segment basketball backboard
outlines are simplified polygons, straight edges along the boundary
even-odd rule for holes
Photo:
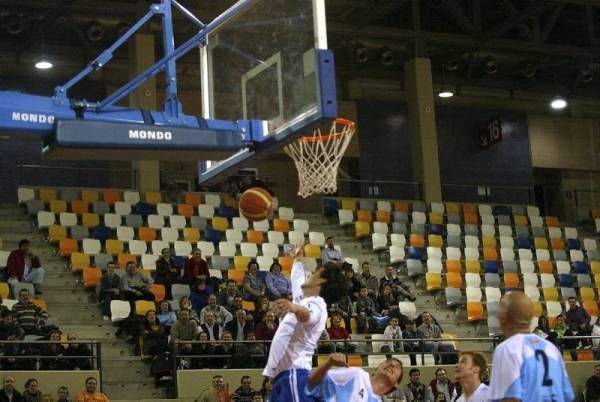
[[[250,158],[273,151],[293,140],[307,129],[323,120],[335,118],[337,114],[333,58],[332,53],[327,50],[325,0],[253,0],[244,10],[225,20],[214,30],[207,35],[207,46],[201,50],[201,62],[203,97],[203,114],[205,118],[226,120],[255,119],[266,121],[268,128],[265,140],[253,143],[253,148],[244,150],[228,159],[201,177],[201,182],[208,183],[210,179]],[[233,8],[245,2],[239,2]]]

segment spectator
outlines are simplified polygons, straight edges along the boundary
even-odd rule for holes
[[[202,391],[200,395],[193,402],[226,402],[230,400],[230,394],[229,396],[228,386],[221,375],[215,375],[212,379],[211,388]]]
[[[202,251],[195,247],[192,251],[192,257],[186,260],[184,266],[183,283],[187,284],[192,285],[198,280],[203,280],[208,282],[210,280],[210,276],[208,266],[206,262],[202,257]]]
[[[397,309],[398,304],[399,300],[397,296],[392,291],[392,287],[389,285],[384,285],[381,292],[377,298],[377,307],[379,312],[384,316],[391,315],[392,310]]]
[[[385,273],[384,277],[381,278],[380,283],[380,293],[385,285],[389,285],[392,289],[393,293],[402,300],[407,299],[411,301],[415,301],[416,297],[408,285],[401,281],[398,277],[394,275],[394,268],[391,266],[386,266],[384,271]]]
[[[144,356],[155,356],[165,352],[168,350],[167,343],[168,345],[168,334],[165,328],[157,319],[156,313],[153,309],[146,312],[144,324],[142,332],[142,352]]]
[[[259,296],[266,294],[265,293],[265,284],[263,280],[257,276],[258,270],[258,265],[256,261],[250,261],[247,266],[247,271],[244,277],[243,282],[243,295],[242,293],[243,300],[251,301],[257,303]]]
[[[54,398],[49,394],[43,394],[42,397],[41,401],[44,402],[54,402]]]
[[[26,402],[41,402],[42,398],[42,394],[39,388],[39,384],[37,379],[31,378],[26,381],[24,387],[25,389],[23,393],[23,400]]]
[[[418,338],[422,340],[421,351],[434,354],[434,359],[436,364],[439,364],[440,358],[438,352],[440,344],[439,340],[441,337],[441,328],[436,324],[432,322],[431,315],[427,312],[422,313],[422,323],[417,329]]]
[[[5,375],[3,378],[3,387],[0,391],[0,402],[25,402],[22,394],[18,392],[15,388],[15,378],[10,375]]]
[[[483,354],[475,352],[463,352],[455,369],[455,376],[457,383],[461,386],[462,393],[456,402],[488,402],[488,386],[482,382],[482,378],[487,368],[487,362]]]
[[[120,287],[120,292],[123,298],[131,303],[131,312],[135,311],[135,301],[142,300],[154,301],[154,296],[149,290],[153,283],[153,280],[149,277],[137,271],[136,263],[131,261],[126,264],[126,274],[121,278]]]
[[[67,335],[68,346],[65,350],[64,355],[72,358],[67,361],[71,369],[76,370],[91,370],[93,365],[92,364],[92,352],[86,343],[80,343],[77,334],[71,333]]]
[[[33,284],[35,289],[35,294],[41,294],[41,285],[43,282],[45,272],[41,265],[40,260],[37,256],[34,255],[30,248],[30,242],[26,239],[21,239],[18,244],[18,249],[11,251],[8,257],[5,270],[7,277],[8,277],[7,282],[13,286],[13,294],[14,292],[14,285],[19,282],[24,282]]]
[[[189,314],[191,320],[198,324],[200,323],[200,318],[199,320],[198,313],[193,308],[189,297],[188,296],[184,296],[180,298],[179,305],[179,311],[183,310],[187,310]]]
[[[3,310],[0,315],[2,319],[0,322],[0,341],[12,341],[23,340],[25,333],[19,325],[13,319],[13,313],[9,310]],[[10,356],[18,356],[20,349],[18,344],[9,344],[11,343],[2,345],[2,351],[5,358],[2,362],[2,368],[6,370],[16,368],[17,359]]]
[[[200,322],[203,323],[206,321],[206,313],[211,312],[216,323],[221,326],[225,326],[227,322],[231,321],[233,318],[232,314],[225,308],[217,304],[217,299],[215,295],[211,295],[208,299],[208,305],[200,311]]]
[[[564,337],[568,337],[573,336],[573,332],[567,327],[565,323],[565,319],[564,315],[557,316],[554,331],[556,335],[556,342],[558,346],[562,350],[567,350],[570,352],[573,361],[577,361],[577,353],[575,349],[577,348],[578,340],[574,339],[561,339]]]
[[[321,262],[323,266],[329,262],[333,262],[341,266],[344,261],[344,258],[342,254],[339,250],[335,248],[334,238],[330,236],[326,240],[326,247],[322,251],[321,258]]]
[[[221,340],[215,348],[215,355],[222,356],[215,360],[216,367],[221,368],[227,369],[232,365],[233,355],[235,354],[236,350],[231,333],[227,331],[223,331]]]
[[[208,305],[208,300],[210,296],[214,294],[214,289],[211,282],[207,282],[206,280],[202,279],[197,279],[192,286],[192,292],[190,296],[190,300],[194,309],[197,311],[201,311],[205,307]]]
[[[344,321],[346,328],[351,328],[351,318],[356,316],[355,306],[349,295],[344,296],[336,303],[331,304],[328,308],[329,316],[331,316],[336,313],[340,315]]]
[[[416,368],[412,368],[409,372],[409,381],[405,389],[405,394],[409,397],[406,402],[425,402],[427,387],[426,389],[426,385],[420,382],[420,370]]]
[[[435,378],[431,381],[427,390],[426,395],[428,395],[428,400],[433,401],[438,401],[438,394],[441,393],[445,396],[445,401],[454,401],[457,396],[456,394],[455,385],[448,379],[446,370],[442,368],[438,368],[435,372]]]
[[[166,297],[167,299],[171,299],[171,285],[178,282],[179,276],[179,270],[177,267],[175,259],[171,254],[171,250],[168,248],[163,248],[159,257],[156,261],[156,268],[154,272],[154,283],[165,285]]]
[[[194,343],[192,347],[192,354],[199,357],[192,358],[191,365],[191,369],[197,369],[212,368],[212,358],[206,356],[214,355],[214,348],[213,344],[210,340],[206,332],[201,331],[197,335],[195,340],[201,343]]]
[[[408,320],[405,325],[405,329],[402,334],[403,340],[403,347],[405,352],[409,353],[409,357],[411,362],[411,366],[416,366],[416,354],[419,350],[419,343],[416,339],[419,339],[419,336],[415,328],[414,321]],[[414,341],[406,341],[406,339],[415,339]]]
[[[167,201],[174,204],[179,204],[183,202],[185,194],[181,186],[174,182],[169,182],[164,189],[164,193]]]
[[[171,331],[171,341],[190,341],[194,340],[196,336],[199,331],[198,325],[194,321],[190,320],[190,315],[188,310],[181,310],[179,313],[179,317],[176,323],[172,326]],[[190,343],[185,343],[181,345],[181,349],[185,352],[189,353],[192,347]]]
[[[233,402],[252,402],[252,398],[255,392],[258,392],[252,388],[252,384],[251,377],[247,376],[242,376],[241,381],[241,386],[234,391],[233,396]]]
[[[207,333],[211,341],[217,341],[221,339],[223,334],[223,327],[217,323],[214,318],[214,314],[210,311],[207,311],[204,317],[204,322],[200,326],[200,330]]]
[[[258,300],[255,310],[251,312],[247,311],[246,312],[248,319],[252,318],[255,324],[257,324],[263,321],[266,314],[270,309],[270,302],[266,296],[261,296]]]
[[[168,333],[172,325],[174,325],[177,320],[177,314],[173,311],[169,302],[165,300],[161,302],[159,308],[159,312],[156,317],[159,323],[164,326],[167,330]]]
[[[75,398],[75,402],[110,402],[107,396],[100,392],[96,392],[97,386],[97,380],[93,377],[88,377],[85,382],[85,387],[86,387],[85,391],[80,392]]]
[[[263,343],[257,341],[255,333],[249,330],[245,339],[249,343],[244,343],[243,346],[250,358],[247,367],[250,368],[262,368],[266,363],[265,348]]]
[[[58,342],[62,341],[59,331],[51,331],[48,340],[52,343],[45,343],[40,346],[40,355],[45,357],[41,361],[40,368],[43,370],[64,370],[68,369],[69,363],[66,359],[62,359],[65,350],[62,344]]]
[[[241,308],[242,310],[243,308],[243,298],[240,296],[235,296],[233,300],[233,302],[230,308],[227,309],[231,315],[235,314],[235,310],[236,311]]]
[[[331,339],[327,330],[323,330],[321,335],[318,341],[317,354],[328,354],[335,353],[335,343],[331,341]],[[316,365],[317,359],[315,355],[315,363]]]
[[[265,281],[268,296],[269,300],[275,300],[281,298],[286,298],[291,292],[291,284],[289,279],[282,274],[281,266],[278,262],[274,262],[271,266],[268,273],[266,274]]]
[[[387,342],[382,346],[381,351],[386,353],[390,352],[397,353],[403,353],[404,351],[402,340],[402,333],[401,329],[398,325],[398,318],[392,318],[389,324],[384,331],[384,338]]]
[[[354,303],[357,299],[360,291],[361,285],[360,281],[355,277],[353,268],[349,263],[344,269],[344,271],[347,283],[348,294]]]
[[[553,332],[549,325],[548,318],[544,315],[543,315],[538,318],[538,324],[536,328],[535,328],[533,332],[537,335],[545,339],[550,337],[551,333]],[[549,339],[547,340],[551,341],[553,340]]]
[[[110,320],[111,314],[110,306],[112,300],[116,300],[120,299],[120,284],[121,278],[114,271],[118,269],[117,264],[113,262],[109,262],[102,270],[102,276],[100,281],[99,294],[99,300],[102,307],[103,320]]]
[[[357,278],[361,286],[367,287],[369,291],[369,296],[375,300],[377,299],[379,288],[379,282],[377,278],[370,273],[370,263],[366,261],[361,265],[362,272]]]
[[[264,377],[261,390],[259,391],[264,401],[268,401],[270,400],[270,396],[272,389],[273,385],[272,380],[270,377]]]
[[[592,327],[590,323],[591,319],[590,315],[587,312],[582,306],[578,305],[575,297],[568,297],[569,310],[566,313],[566,322],[568,327],[578,336],[590,336],[592,332]],[[588,338],[581,340],[581,344],[586,348],[592,348],[592,341]]]
[[[217,304],[226,308],[231,311],[234,301],[235,296],[241,298],[241,294],[237,287],[236,281],[232,279],[228,279],[226,283],[225,289],[220,292],[217,297]]]
[[[261,340],[272,341],[276,331],[277,331],[278,325],[275,320],[275,313],[270,309],[264,316],[263,321],[257,324],[255,329],[256,339]]]
[[[0,316],[5,311],[10,311],[7,306],[1,303],[3,303],[3,299],[1,295],[0,296]],[[1,279],[1,275],[0,277]]]
[[[331,340],[335,342],[337,352],[353,353],[356,349],[356,345],[350,341],[351,337],[347,330],[341,326],[342,321],[342,317],[338,314],[334,314],[331,318],[331,324],[327,331]]]
[[[71,402],[70,398],[69,397],[69,391],[67,387],[66,386],[62,386],[58,388],[57,393],[57,402]]]
[[[234,340],[237,341],[243,341],[246,337],[249,332],[254,331],[254,325],[253,321],[248,321],[246,317],[246,312],[242,309],[236,310],[236,318],[230,321],[225,325],[225,329],[231,333]]]
[[[586,382],[585,393],[585,402],[600,402],[600,364],[596,364],[594,367],[594,375],[588,378]]]
[[[447,399],[444,393],[440,392],[436,394],[435,395],[433,401],[438,402],[451,402],[451,401]]]
[[[14,317],[21,328],[22,328],[26,335],[40,335],[40,326],[43,326],[49,315],[40,307],[30,301],[30,295],[28,289],[21,289],[19,292],[19,302],[14,305],[12,310]]]
[[[358,330],[361,333],[369,333],[372,328],[371,318],[375,315],[378,315],[376,306],[374,301],[368,294],[368,287],[362,287],[359,292],[358,297],[356,301],[356,307]]]

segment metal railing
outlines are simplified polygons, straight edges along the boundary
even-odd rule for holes
[[[34,164],[17,164],[18,176],[19,185],[62,187],[115,188],[129,189],[137,187],[137,171],[133,169],[122,169],[81,167],[58,166]]]
[[[361,198],[384,199],[421,199],[421,187],[419,182],[411,182],[384,180],[369,180],[337,179],[337,193],[332,196],[337,197]]]
[[[487,203],[512,204],[526,204],[535,205],[535,192],[533,186],[507,186],[476,184],[452,184],[446,183],[442,185],[442,200],[447,201]]]

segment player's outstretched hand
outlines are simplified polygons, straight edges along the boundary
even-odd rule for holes
[[[290,255],[292,257],[295,259],[303,258],[304,256],[304,247],[305,243],[306,242],[302,241],[291,250]]]
[[[330,355],[328,359],[329,363],[330,364],[335,367],[348,367],[348,365],[346,361],[346,357],[344,354],[340,353],[334,353]]]
[[[288,313],[289,312],[294,313],[294,304],[288,300],[286,299],[278,299],[274,301],[274,305],[273,309],[277,315],[282,316]]]

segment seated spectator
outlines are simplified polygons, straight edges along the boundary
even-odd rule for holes
[[[137,271],[137,267],[135,262],[129,261],[126,266],[126,274],[121,277],[120,288],[120,293],[123,298],[131,303],[131,307],[132,314],[135,310],[135,301],[142,300],[154,301],[155,298],[152,292],[149,291],[154,281],[149,277]]]
[[[241,294],[238,289],[235,280],[229,278],[226,283],[225,289],[220,292],[217,297],[217,304],[226,308],[231,312],[235,297],[240,297],[241,299]]]
[[[225,326],[227,322],[231,321],[233,318],[232,314],[226,309],[223,307],[218,305],[216,301],[216,296],[213,294],[208,297],[208,305],[201,310],[200,315],[200,323],[204,323],[206,319],[205,317],[208,312],[211,312],[216,323],[221,326]]]
[[[381,278],[380,283],[380,294],[384,286],[388,285],[392,288],[392,292],[401,300],[407,299],[411,301],[415,301],[416,297],[411,290],[409,285],[405,283],[397,277],[394,273],[394,268],[391,266],[385,266],[385,275]]]
[[[439,340],[441,337],[441,330],[439,326],[432,322],[431,315],[427,312],[425,312],[421,315],[422,319],[422,324],[417,329],[418,338],[421,339],[421,351],[434,354],[434,359],[436,364],[439,364],[440,358],[438,352],[440,344]]]
[[[4,402],[4,401],[11,402],[23,402],[24,400],[22,394],[16,390],[15,385],[15,378],[11,375],[5,375],[3,378],[3,386],[0,390],[0,400]]]
[[[255,329],[256,339],[261,340],[272,341],[278,326],[275,319],[275,313],[270,309],[264,316],[263,321],[257,324]]]
[[[344,272],[347,282],[348,294],[354,303],[357,299],[360,291],[361,285],[360,281],[355,277],[353,267],[349,264],[344,264]]]
[[[217,341],[221,339],[223,334],[223,327],[216,322],[214,318],[214,314],[210,311],[207,311],[204,317],[204,322],[199,326],[200,330],[208,334],[209,339],[212,341]]]
[[[18,249],[11,251],[8,257],[5,270],[7,277],[7,282],[13,286],[13,294],[14,292],[14,285],[19,282],[24,282],[33,284],[35,289],[35,294],[41,294],[41,286],[43,282],[45,272],[38,257],[34,255],[30,248],[30,242],[26,239],[21,239],[18,244]]]
[[[57,397],[56,402],[71,402],[71,401],[69,397],[69,391],[67,387],[66,386],[62,386],[58,388],[57,393]]]
[[[210,388],[203,390],[200,394],[193,402],[214,402],[229,401],[231,397],[228,392],[228,389],[224,379],[221,375],[215,375],[212,379],[212,383]]]
[[[41,329],[48,317],[48,313],[46,312],[40,307],[30,301],[30,295],[28,289],[21,289],[19,292],[19,302],[14,305],[12,311],[13,311],[13,315],[20,327],[22,328],[26,335],[43,335]]]
[[[370,272],[370,263],[366,261],[363,262],[361,267],[362,271],[361,275],[357,275],[357,279],[361,286],[367,287],[369,291],[369,296],[375,300],[377,299],[379,288],[379,281],[376,276],[372,275]]]
[[[263,401],[268,401],[270,400],[270,396],[273,386],[273,380],[269,377],[265,377],[263,380],[262,386],[260,391],[259,391],[262,397]]]
[[[392,292],[391,286],[385,285],[377,298],[377,308],[380,314],[386,316],[391,315],[392,310],[397,309],[398,304],[399,300],[397,296]]]
[[[261,296],[258,300],[255,310],[251,312],[246,311],[247,318],[252,319],[256,325],[257,324],[263,321],[264,317],[269,310],[270,312],[270,302],[266,296]]]
[[[244,375],[241,379],[241,386],[235,390],[232,396],[234,402],[252,402],[252,397],[257,391],[252,388],[252,381],[250,376]]]
[[[329,316],[331,317],[335,314],[339,314],[344,321],[346,328],[351,328],[351,318],[356,316],[355,308],[350,296],[346,295],[339,299],[338,303],[334,303],[329,306],[328,309]]]
[[[425,402],[427,387],[426,385],[420,382],[420,370],[416,368],[412,368],[409,372],[409,381],[405,389],[405,394],[408,396],[407,401],[421,402]]]
[[[563,339],[563,337],[569,337],[574,335],[572,331],[566,326],[565,319],[564,315],[560,315],[556,317],[556,322],[555,327],[553,333],[556,334],[555,340],[558,347],[562,350],[569,351],[572,357],[572,361],[577,361],[577,354],[576,349],[579,341],[576,339]]]
[[[251,364],[247,364],[247,368],[262,368],[266,365],[265,345],[260,342],[256,342],[257,340],[254,332],[250,331],[246,335],[245,341],[250,342],[243,344],[245,351],[250,357],[249,362]]]
[[[190,320],[194,321],[197,325],[200,324],[200,319],[196,310],[194,310],[189,297],[188,296],[184,296],[180,298],[179,303],[179,311],[183,310],[187,310],[189,314],[190,318]]]
[[[538,324],[536,328],[535,328],[533,332],[537,335],[545,339],[549,337],[552,332],[553,332],[549,325],[548,318],[543,315],[538,318]]]
[[[212,283],[203,279],[197,279],[192,286],[192,292],[190,295],[190,300],[195,311],[200,311],[208,305],[208,300],[210,296],[214,294],[214,289]]]
[[[159,323],[164,326],[167,330],[169,332],[172,325],[177,321],[177,317],[176,312],[172,311],[171,304],[167,301],[161,301],[159,308],[159,312],[156,317]]]
[[[75,398],[74,402],[109,402],[108,397],[104,394],[100,392],[96,392],[97,386],[97,380],[93,377],[88,377],[85,382],[85,387],[86,387],[85,391],[80,392]]]
[[[401,329],[398,325],[398,321],[396,318],[392,318],[389,324],[384,331],[384,339],[387,341],[385,345],[382,346],[381,351],[386,353],[390,352],[397,353],[403,353],[404,351],[402,340],[402,333]]]
[[[76,370],[91,370],[93,365],[91,359],[93,354],[87,344],[78,342],[78,337],[76,333],[71,333],[67,335],[68,345],[64,352],[64,356],[68,356],[72,358],[67,361],[70,369]]]
[[[323,266],[329,262],[332,262],[340,265],[344,262],[344,258],[342,254],[339,250],[335,248],[334,238],[330,236],[326,240],[326,245],[323,249],[321,255],[321,260]]]
[[[144,324],[142,332],[142,352],[144,356],[155,356],[165,352],[168,350],[168,333],[164,326],[157,320],[156,312],[153,309],[146,312]],[[181,331],[178,335],[181,336]]]
[[[3,303],[3,299],[1,295],[0,296],[0,316],[5,311],[10,311],[7,306],[1,303]],[[1,278],[1,274],[0,276]]]
[[[12,341],[23,340],[25,333],[19,325],[13,319],[13,313],[9,310],[3,310],[1,314],[0,329],[0,341]],[[18,344],[9,343],[2,345],[2,354],[6,357],[0,363],[3,370],[13,370],[17,368],[19,362],[14,356],[19,356],[22,349]]]
[[[102,310],[103,320],[110,320],[111,314],[110,306],[112,300],[120,300],[120,284],[121,278],[114,271],[118,269],[117,264],[113,262],[109,262],[106,266],[102,268],[102,276],[100,281],[99,294],[99,300]]]
[[[199,280],[203,280],[207,282],[210,280],[210,276],[208,266],[206,262],[202,257],[202,251],[195,247],[192,251],[192,256],[185,261],[184,266],[184,272],[183,276],[182,281],[187,284],[192,285]]]
[[[196,356],[191,360],[191,369],[198,369],[211,368],[213,360],[209,355],[214,355],[214,347],[213,342],[211,342],[206,332],[200,331],[197,336],[195,340],[201,343],[193,343],[192,350],[191,354]]]
[[[168,248],[163,248],[159,257],[156,261],[156,268],[153,274],[154,283],[165,285],[166,297],[167,299],[171,299],[171,285],[178,282],[180,276],[175,259],[171,254],[171,250]]]
[[[352,342],[348,342],[351,340],[351,336],[345,328],[341,326],[342,321],[342,317],[338,314],[334,314],[331,318],[331,325],[327,330],[331,340],[335,342],[337,352],[348,353],[353,353],[356,349],[356,345]]]
[[[431,381],[427,390],[428,399],[434,401],[440,401],[438,394],[442,394],[445,399],[441,399],[449,402],[455,400],[457,396],[455,386],[452,382],[448,379],[446,370],[442,368],[438,368],[435,372],[435,378]]]
[[[49,394],[43,394],[42,397],[41,401],[44,402],[54,402],[54,398]]]
[[[600,402],[600,364],[596,364],[594,367],[594,374],[586,380],[585,395],[585,402]]]
[[[404,332],[403,330],[402,336],[404,340],[403,343],[403,347],[405,352],[409,353],[409,357],[411,362],[411,366],[416,366],[416,352],[420,351],[419,341],[415,340],[420,338],[417,332],[413,321],[410,320],[406,322]],[[414,341],[406,341],[406,339],[414,339]]]
[[[231,333],[227,331],[223,331],[221,339],[215,348],[215,355],[220,356],[217,358],[215,358],[215,368],[222,368],[226,369],[232,367],[232,358],[236,351],[236,350]]]
[[[233,316],[238,309],[243,309],[243,299],[241,296],[237,296],[235,297],[234,297],[232,305],[226,310],[230,312],[230,314]]]
[[[373,332],[374,323],[372,321],[372,316],[378,315],[376,306],[374,301],[368,294],[368,287],[362,287],[359,292],[358,297],[356,301],[356,308],[358,329],[359,333],[366,333]]]
[[[23,393],[23,400],[26,402],[41,402],[42,393],[39,389],[39,384],[37,379],[31,378],[26,381],[24,385],[25,389]]]
[[[181,310],[179,313],[179,317],[176,323],[172,326],[171,331],[171,341],[190,341],[194,340],[196,336],[199,331],[198,325],[194,321],[190,320],[190,315],[188,310]],[[180,351],[187,353],[191,352],[192,345],[188,343],[180,344]]]
[[[331,339],[327,330],[323,330],[318,342],[317,351],[318,354],[328,354],[335,353],[336,348],[335,343],[331,341]],[[315,365],[317,361],[317,356],[314,356]]]
[[[246,337],[249,332],[254,332],[254,321],[248,321],[246,317],[246,312],[242,309],[236,310],[236,318],[226,323],[225,330],[229,331],[235,341],[244,341]]]
[[[275,300],[281,298],[286,298],[291,292],[291,283],[289,279],[283,275],[281,267],[278,262],[274,262],[271,266],[268,273],[266,274],[265,281],[267,291],[268,299],[271,300]]]
[[[587,312],[582,306],[578,305],[575,297],[569,297],[568,300],[569,308],[566,313],[566,325],[578,336],[590,336],[592,332],[591,318]],[[592,346],[591,339],[587,338],[581,341],[581,345],[587,348],[591,348]]]
[[[61,338],[59,331],[51,331],[48,338],[51,343],[43,343],[40,348],[39,352],[41,356],[45,356],[40,361],[40,368],[43,370],[65,370],[69,369],[69,364],[68,360],[62,358],[64,354],[65,349],[61,343],[60,344]]]
[[[248,264],[246,273],[243,280],[243,295],[242,293],[243,300],[257,302],[259,297],[260,296],[265,294],[265,284],[263,280],[257,275],[258,271],[258,263],[252,260]]]

